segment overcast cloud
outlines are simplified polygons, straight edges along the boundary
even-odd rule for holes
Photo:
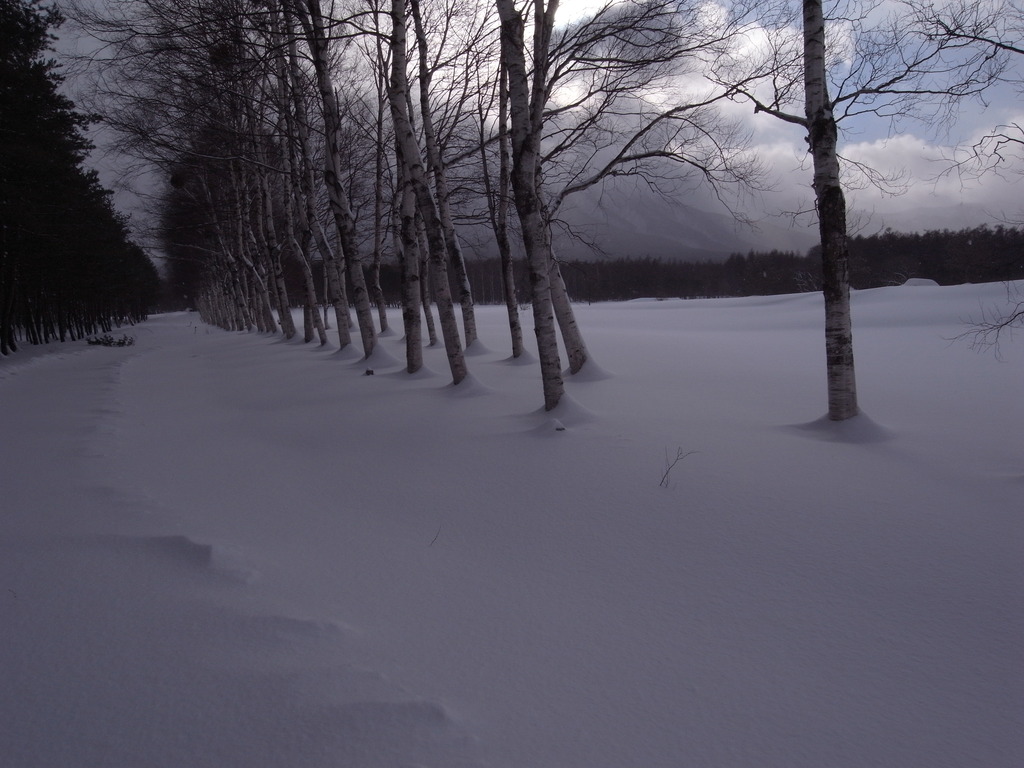
[[[1011,157],[1001,167],[1002,173],[989,172],[981,176],[957,172],[952,161],[997,126],[1016,123],[1024,126],[1024,103],[1018,88],[1007,85],[986,94],[987,104],[965,103],[955,123],[937,126],[908,121],[893,136],[888,121],[864,119],[844,124],[840,150],[844,157],[877,171],[880,176],[899,180],[887,189],[876,188],[855,172],[849,175],[848,199],[853,229],[866,233],[889,227],[902,230],[974,226],[983,223],[1024,221],[1024,207],[1018,201],[1019,172],[1024,169],[1024,157]],[[751,151],[772,170],[773,190],[747,197],[743,204],[752,218],[780,222],[787,214],[812,208],[810,163],[802,128],[764,115],[755,115],[750,104],[725,104],[724,114],[747,125],[752,137]],[[106,184],[119,188],[117,204],[141,223],[146,218],[139,200],[123,188],[118,159],[102,152],[96,154],[96,163]],[[561,0],[559,16],[563,21],[601,6],[600,0]],[[690,191],[685,202],[696,207],[722,212],[722,208],[708,191]],[[814,228],[812,216],[806,214],[795,222],[797,228]],[[153,188],[152,178],[142,188]],[[102,134],[96,140],[103,145]]]

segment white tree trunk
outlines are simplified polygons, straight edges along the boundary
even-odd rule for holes
[[[250,282],[254,317],[259,331],[265,333],[277,332],[264,271],[260,267],[260,262],[255,257],[250,245],[255,239],[254,230],[258,229],[260,223],[251,221],[246,213],[246,208],[251,209],[251,201],[246,200],[247,205],[243,207],[241,194],[235,194],[234,214],[236,219],[235,231],[237,251],[251,278]],[[247,189],[248,185],[242,180],[248,175],[242,170],[232,165],[232,184],[236,190]]]
[[[551,264],[551,288],[552,300],[559,328],[568,360],[570,373],[576,375],[590,358],[580,329],[577,322],[557,261],[553,260]]]
[[[289,225],[295,228],[293,240],[303,276],[306,299],[311,324],[321,346],[327,343],[326,326],[318,310],[315,281],[309,251],[314,238],[310,212],[314,210],[312,184],[308,172],[308,118],[306,113],[305,98],[297,48],[294,17],[289,13],[286,20],[287,45],[287,69],[281,54],[281,112],[285,129],[284,137],[288,144],[287,150],[282,153],[290,183],[292,209],[288,217]],[[308,326],[304,331],[307,344],[313,338]],[[287,108],[290,100],[292,109]]]
[[[428,250],[422,218],[417,213],[417,241],[419,250],[420,268],[420,282],[421,302],[424,320],[428,333],[428,343],[430,347],[437,346],[438,340],[432,306],[434,292],[432,288],[433,282],[429,259],[427,257]]]
[[[370,287],[374,303],[377,307],[380,331],[383,333],[389,330],[386,302],[380,283],[380,273],[383,249],[385,223],[384,218],[385,149],[384,144],[384,117],[386,97],[386,85],[384,72],[379,74],[378,81],[378,100],[376,116],[374,198],[374,240]]]
[[[401,269],[402,313],[405,338],[407,373],[414,373],[421,369],[423,364],[421,310],[421,285],[420,260],[417,233],[415,195],[408,183],[403,182],[399,196],[398,217],[399,225],[395,234],[395,243]]]
[[[313,233],[324,262],[327,300],[333,305],[335,312],[335,320],[339,342],[339,349],[345,349],[351,342],[351,333],[349,309],[345,288],[345,269],[339,257],[330,246],[319,220],[314,219]]]
[[[538,345],[545,409],[550,411],[557,406],[564,392],[558,348],[550,284],[550,266],[552,262],[550,233],[544,221],[541,197],[536,187],[544,106],[546,101],[545,91],[547,52],[556,3],[552,3],[545,14],[538,0],[532,95],[526,61],[523,20],[513,0],[495,0],[501,21],[501,39],[502,55],[508,75],[513,162],[512,183],[516,208],[519,216],[528,263],[535,332]]]
[[[470,346],[477,338],[477,332],[473,297],[463,254],[449,203],[449,190],[446,173],[434,126],[429,94],[432,75],[427,58],[427,41],[419,9],[419,0],[409,0],[412,12],[417,43],[421,117],[428,168],[434,180],[438,210],[448,256],[459,288],[459,301],[461,306],[466,347]]]
[[[825,24],[821,0],[803,0],[805,104],[809,143],[814,167],[813,186],[817,204],[822,253],[828,402],[828,418],[838,421],[851,418],[859,412],[857,398],[854,366],[849,278],[849,261],[845,197],[842,190],[837,148],[838,131],[828,92],[826,76]]]
[[[328,328],[326,302],[331,303],[334,307],[339,348],[343,349],[351,344],[351,334],[349,308],[345,291],[345,271],[344,258],[331,248],[316,211],[314,194],[315,182],[315,173],[309,133],[309,115],[300,85],[303,81],[296,54],[294,14],[285,5],[288,28],[290,67],[290,76],[294,93],[296,160],[299,183],[296,190],[301,199],[295,202],[301,229],[312,237],[321,256],[324,271],[325,291],[324,313],[320,320],[324,330]]]
[[[426,231],[430,260],[435,280],[435,290],[443,339],[454,384],[459,384],[468,374],[447,276],[446,249],[442,227],[433,193],[427,181],[423,162],[409,116],[407,102],[408,94],[406,40],[405,0],[392,0],[391,12],[392,28],[391,48],[392,58],[392,71],[389,98],[396,137],[398,160],[403,167],[404,177],[411,183]]]
[[[284,278],[281,243],[276,230],[272,188],[266,172],[260,172],[261,210],[263,218],[260,236],[266,247],[272,272],[271,283],[278,313],[278,321],[286,340],[295,337],[296,330],[290,311],[290,304]]]
[[[319,0],[305,0],[305,13],[301,19],[315,69],[323,114],[326,150],[324,179],[331,208],[352,287],[352,303],[355,307],[365,357],[370,357],[376,345],[376,334],[371,303],[360,259],[355,220],[341,182],[342,160],[340,146],[341,137],[339,109],[331,76],[329,48],[329,39],[325,28]]]
[[[514,265],[508,231],[508,221],[510,174],[510,161],[507,108],[508,102],[506,69],[502,63],[499,67],[499,105],[498,128],[499,163],[497,189],[492,188],[487,156],[486,121],[482,107],[480,113],[480,143],[481,161],[491,227],[494,232],[501,264],[502,294],[506,307],[510,332],[513,360],[521,357],[524,351],[522,328],[519,315],[516,291]]]
[[[231,330],[241,330],[252,331],[252,316],[248,300],[248,294],[244,286],[244,279],[228,239],[223,230],[223,225],[217,223],[214,227],[214,235],[219,248],[228,292],[232,301]],[[201,183],[208,206],[212,210],[217,210],[212,193],[205,179],[201,179]]]

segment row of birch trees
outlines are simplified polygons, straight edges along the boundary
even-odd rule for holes
[[[381,261],[394,258],[402,269],[401,314],[409,373],[421,368],[424,338],[443,341],[454,384],[468,376],[465,349],[476,342],[473,294],[465,264],[466,239],[485,237],[501,257],[513,357],[525,354],[517,288],[528,293],[545,403],[552,410],[563,395],[563,363],[571,376],[584,368],[590,358],[554,251],[560,210],[568,198],[618,177],[634,177],[662,195],[680,195],[697,183],[710,185],[725,206],[736,192],[767,189],[767,170],[750,151],[734,105],[738,102],[804,130],[813,167],[813,190],[822,239],[830,418],[845,419],[857,414],[852,352],[843,177],[838,145],[843,120],[872,116],[892,121],[949,109],[988,88],[1003,72],[1004,52],[984,41],[966,41],[913,19],[920,7],[853,1],[827,6],[818,0],[721,5],[700,0],[617,0],[578,15],[560,14],[559,0],[135,0],[129,3],[109,1],[76,8],[73,14],[94,39],[95,106],[119,135],[121,149],[156,168],[166,182],[161,222],[167,253],[199,270],[195,303],[205,319],[226,328],[298,335],[289,307],[303,306],[305,340],[327,343],[331,328],[341,348],[357,342],[368,359],[390,322],[378,281]],[[525,259],[528,286],[514,285],[513,257]],[[320,310],[323,295],[334,313]]]

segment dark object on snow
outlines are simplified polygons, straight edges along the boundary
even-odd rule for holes
[[[121,347],[130,346],[135,343],[135,338],[124,334],[118,340],[108,333],[99,337],[95,337],[87,339],[87,344],[109,347]]]

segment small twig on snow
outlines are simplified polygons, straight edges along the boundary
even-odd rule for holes
[[[692,451],[684,452],[680,446],[674,459],[670,461],[667,447],[666,450],[665,462],[666,468],[659,483],[660,487],[668,488],[669,475],[678,463],[690,455],[697,453],[697,451]]]

